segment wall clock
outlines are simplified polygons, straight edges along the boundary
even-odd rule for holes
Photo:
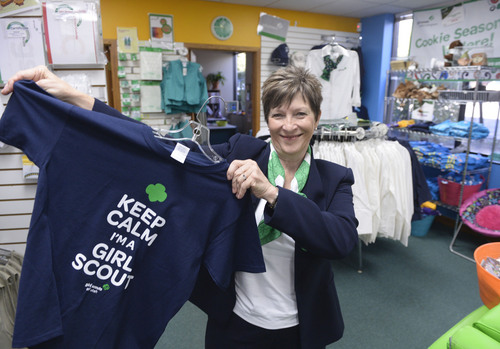
[[[231,21],[227,17],[223,16],[219,16],[215,18],[214,19],[211,24],[211,30],[213,34],[217,39],[222,40],[226,40],[230,38],[232,36],[233,32],[233,26]]]

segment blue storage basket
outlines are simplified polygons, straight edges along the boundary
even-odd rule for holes
[[[426,216],[422,219],[414,221],[411,224],[411,235],[414,236],[421,237],[425,236],[428,232],[436,216],[434,215],[430,215]]]

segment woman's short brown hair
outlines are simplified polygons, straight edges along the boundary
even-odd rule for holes
[[[265,119],[267,123],[271,109],[282,106],[288,106],[296,95],[300,93],[303,99],[308,103],[311,108],[317,122],[320,115],[322,98],[321,89],[321,84],[317,78],[306,69],[289,65],[274,72],[264,83],[262,89],[262,100]]]

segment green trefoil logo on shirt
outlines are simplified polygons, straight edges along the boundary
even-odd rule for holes
[[[166,190],[165,186],[159,183],[155,184],[151,184],[147,186],[146,191],[146,192],[149,196],[149,198],[150,202],[154,202],[158,201],[159,202],[163,202],[166,200],[167,196]]]

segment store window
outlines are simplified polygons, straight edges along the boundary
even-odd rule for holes
[[[407,59],[409,55],[410,44],[411,34],[413,22],[413,17],[411,13],[407,13],[396,16],[394,28],[393,41],[393,51],[392,55],[393,59]]]
[[[246,110],[246,67],[247,63],[246,61],[247,57],[247,53],[236,53],[236,77],[237,75],[236,84],[236,91],[235,95],[239,105],[239,110]]]

